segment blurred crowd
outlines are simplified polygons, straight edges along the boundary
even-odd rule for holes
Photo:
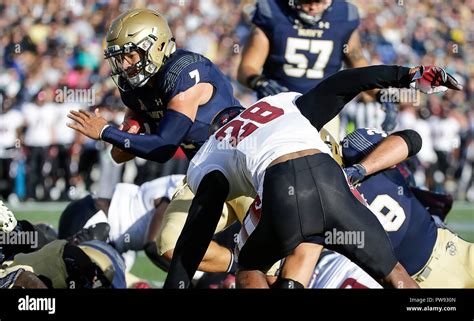
[[[123,181],[140,183],[162,175],[185,172],[187,163],[182,154],[177,153],[172,162],[162,165],[138,159],[121,166],[115,165],[107,154],[111,146],[86,139],[66,127],[67,112],[72,109],[99,107],[104,115],[112,122],[120,125],[124,114],[124,107],[114,83],[109,76],[109,67],[103,58],[104,40],[107,27],[112,19],[129,8],[146,6],[166,15],[179,47],[203,54],[217,64],[233,83],[236,96],[246,106],[256,100],[254,95],[236,82],[236,74],[242,48],[250,31],[250,22],[255,0],[172,0],[168,1],[70,0],[14,0],[0,3],[0,198],[42,200],[74,199],[91,190],[105,197],[109,195],[114,182]],[[372,64],[433,65],[445,66],[464,86],[464,91],[420,98],[416,103],[410,101],[399,104],[398,128],[415,128],[423,136],[424,144],[416,165],[416,182],[437,191],[448,191],[458,199],[474,201],[473,177],[474,173],[474,23],[474,1],[407,0],[403,1],[352,1],[358,6],[361,22],[359,27],[364,53]],[[362,126],[380,126],[384,118],[383,112],[378,104],[354,100],[343,115],[344,130]]]

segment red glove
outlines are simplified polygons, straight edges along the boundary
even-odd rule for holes
[[[462,90],[462,87],[455,78],[448,73],[442,68],[435,66],[420,66],[420,70],[416,72],[415,76],[412,78],[413,82],[409,85],[413,88],[418,89],[424,93],[429,94],[443,92],[449,89],[458,90]]]

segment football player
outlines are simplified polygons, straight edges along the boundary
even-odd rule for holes
[[[325,249],[322,252],[313,273],[314,259],[309,255],[313,249],[297,247],[293,253],[286,258],[280,269],[283,274],[289,265],[296,265],[300,267],[300,278],[308,282],[308,287],[313,288],[381,288],[380,284],[354,263],[339,253]],[[408,155],[414,155],[421,147],[421,140],[419,135],[415,131],[408,130],[394,133],[384,139],[371,153],[371,157],[365,160],[369,163],[367,173],[371,173],[382,170],[395,165],[401,161],[405,160]],[[330,147],[333,157],[342,166],[342,154],[339,142],[334,139],[327,130],[323,128],[320,132],[321,139]],[[367,206],[367,204],[360,194],[351,185],[351,191],[363,204]],[[267,280],[271,285],[275,280],[267,276]],[[332,243],[332,237],[327,240]]]
[[[3,277],[8,278],[17,277],[19,272],[24,271],[32,272],[40,278],[48,288],[69,288],[73,289],[80,288],[125,288],[125,266],[123,261],[119,254],[110,246],[103,242],[96,240],[84,242],[79,245],[70,244],[67,240],[54,240],[37,251],[30,253],[20,253],[15,255],[13,260],[4,262],[0,270],[0,284]]]
[[[244,85],[254,90],[259,98],[285,91],[293,91],[304,93],[315,86],[325,78],[341,69],[343,60],[351,68],[368,66],[368,62],[363,55],[358,31],[359,19],[358,8],[353,4],[339,0],[259,0],[252,21],[254,25],[248,42],[243,51],[242,58],[238,71],[238,79]],[[337,117],[326,125],[335,138],[339,138],[339,118]],[[375,97],[376,90],[370,93]]]
[[[254,25],[251,35],[242,53],[242,59],[238,71],[238,79],[244,85],[254,90],[259,98],[289,90],[304,93],[316,85],[325,78],[341,69],[343,60],[349,67],[363,67],[369,64],[362,54],[359,34],[357,30],[359,23],[359,14],[356,6],[345,1],[319,0],[259,0],[252,21]],[[339,137],[339,118],[337,117],[326,126],[336,138]]]
[[[362,90],[389,87],[407,87],[413,84],[432,92],[441,85],[458,90],[462,87],[441,68],[408,68],[396,66],[376,66],[347,70],[337,73],[303,95],[296,93],[281,94],[262,99],[216,132],[192,160],[188,172],[188,183],[197,194],[193,201],[188,219],[175,249],[171,268],[165,283],[165,287],[180,287],[187,286],[204,254],[217,223],[217,214],[226,200],[241,196],[259,197],[254,204],[256,208],[253,215],[247,216],[244,222],[237,252],[241,275],[249,271],[265,271],[276,261],[289,254],[303,242],[321,244],[321,233],[330,226],[346,231],[360,229],[369,231],[365,248],[361,250],[347,244],[342,245],[342,251],[374,276],[383,277],[396,287],[400,286],[396,281],[402,282],[405,287],[416,287],[402,266],[397,263],[385,234],[366,217],[367,208],[356,200],[331,158],[327,156],[329,150],[320,139],[310,139],[309,133],[315,133],[339,112],[345,104]],[[230,111],[216,115],[216,121],[228,120]],[[294,279],[286,279],[280,286],[302,284]],[[316,107],[320,103],[327,109],[324,114]],[[310,216],[311,209],[316,209],[320,215]],[[353,212],[351,217],[340,217],[345,212]],[[246,137],[254,137],[244,144],[240,144]],[[274,244],[266,244],[268,239],[277,240]],[[309,127],[308,119],[315,128]],[[279,223],[284,216],[285,224]],[[204,212],[208,220],[203,219]]]
[[[256,197],[255,210],[245,219],[237,250],[239,269],[238,276],[246,271],[267,271],[275,262],[289,254],[301,243],[314,242],[321,245],[323,232],[335,228],[342,231],[357,230],[368,234],[363,249],[348,244],[342,245],[346,255],[351,256],[361,265],[376,276],[385,278],[395,286],[401,281],[408,286],[413,284],[401,265],[397,263],[385,232],[376,226],[377,222],[366,214],[367,210],[351,193],[340,168],[330,156],[329,148],[319,139],[312,139],[319,133],[301,114],[294,103],[299,94],[293,92],[280,94],[264,98],[219,129],[193,158],[188,171],[188,181],[192,190],[196,191],[187,222],[177,243],[165,287],[180,287],[188,285],[207,247],[217,222],[216,218],[225,200],[241,196]],[[282,282],[281,286],[301,284],[298,279],[288,279],[287,283]],[[224,115],[217,114],[218,119]]]
[[[109,125],[98,112],[92,113],[82,110],[78,112],[73,111],[68,115],[74,122],[70,127],[93,139],[101,139],[114,145],[111,156],[118,162],[128,161],[135,156],[164,163],[173,156],[180,145],[189,159],[192,157],[208,137],[209,124],[216,113],[229,106],[240,106],[239,101],[234,98],[230,82],[209,59],[195,53],[176,48],[172,33],[164,17],[160,14],[147,9],[135,9],[122,14],[113,21],[107,34],[107,46],[105,56],[111,66],[113,78],[118,86],[123,101],[128,108],[125,120],[139,116],[149,122],[158,123],[157,130],[152,134],[136,135],[139,129],[135,126],[131,126],[127,133]],[[157,242],[159,254],[171,259],[176,241],[186,218],[193,196],[186,183],[182,183],[165,213],[163,227]],[[226,271],[232,259],[230,251],[212,243],[206,263],[211,262],[208,266],[201,266],[203,271]],[[226,202],[217,232],[227,226],[228,218],[236,207]],[[239,206],[243,218],[252,200],[249,199]]]
[[[238,72],[239,81],[250,88],[255,90],[259,98],[285,91],[294,91],[303,93],[312,88],[325,78],[341,69],[343,59],[347,62],[350,67],[361,67],[369,65],[362,54],[359,34],[357,30],[359,23],[359,16],[356,6],[345,1],[317,0],[259,0],[253,19],[254,27],[248,43],[244,49]]]
[[[176,188],[183,179],[184,175],[171,175],[156,179],[138,186],[133,184],[121,183],[116,185],[111,199],[95,198],[91,195],[72,202],[66,207],[60,217],[58,229],[58,238],[63,239],[69,238],[83,229],[87,230],[91,227],[95,227],[86,239],[104,239],[96,234],[104,234],[99,228],[99,223],[105,223],[109,226],[105,232],[105,240],[109,240],[113,246],[124,258],[128,272],[133,265],[136,251],[144,250],[149,259],[160,267],[166,269],[167,265],[156,253],[155,239],[161,226],[163,214]]]
[[[360,182],[357,188],[368,203],[370,208],[389,235],[392,244],[397,258],[416,282],[423,288],[474,288],[474,249],[472,243],[467,242],[449,230],[442,224],[438,224],[422,202],[417,198],[418,192],[409,186],[402,174],[406,169],[398,167],[374,173],[371,169],[380,157],[370,154],[388,134],[372,129],[358,129],[342,140],[342,153],[347,175],[354,182]],[[384,154],[397,154],[397,150],[389,149],[378,151]],[[431,206],[433,215],[439,213]]]
[[[165,18],[159,13],[146,9],[134,9],[121,14],[112,22],[106,37],[107,45],[105,56],[112,70],[112,77],[119,89],[123,101],[127,108],[126,118],[132,118],[136,114],[148,121],[158,123],[156,132],[149,135],[133,135],[108,124],[104,118],[85,111],[71,111],[69,117],[75,121],[70,127],[93,139],[101,139],[114,145],[112,156],[117,162],[122,162],[136,156],[159,162],[167,162],[181,145],[188,158],[192,156],[206,139],[210,122],[213,116],[224,107],[241,105],[233,96],[233,91],[229,81],[210,60],[199,54],[176,48],[173,36]],[[131,126],[130,131],[136,133],[136,126]]]

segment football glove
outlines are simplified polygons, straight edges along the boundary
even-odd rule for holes
[[[5,233],[9,233],[16,227],[17,223],[17,221],[13,213],[6,207],[2,201],[0,201],[0,229]]]
[[[364,166],[360,164],[354,164],[354,165],[343,169],[349,181],[352,185],[354,185],[358,183],[364,179],[367,173],[367,172]]]
[[[248,82],[249,87],[255,91],[259,97],[264,97],[279,94],[279,93],[289,91],[286,87],[281,85],[275,80],[268,79],[263,75],[256,75],[249,77]]]
[[[442,68],[435,66],[420,66],[419,70],[415,74],[410,85],[411,88],[417,89],[424,93],[428,94],[444,92],[448,89],[458,90],[462,90],[462,87],[455,78],[448,73]]]
[[[386,102],[382,103],[382,108],[385,112],[386,113],[385,118],[382,124],[382,129],[387,132],[390,132],[394,130],[397,125],[397,122],[398,112],[396,104],[392,102]]]

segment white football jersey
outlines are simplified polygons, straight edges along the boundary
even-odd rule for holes
[[[110,227],[109,239],[114,242],[115,247],[120,254],[132,250],[137,251],[143,248],[147,231],[155,211],[154,199],[165,197],[171,199],[178,184],[184,179],[184,175],[169,175],[145,183],[140,186],[126,183],[120,183],[116,185],[107,215],[107,217],[104,212],[100,211],[90,218],[86,223],[84,228],[102,222],[108,223]]]
[[[313,275],[308,285],[308,288],[382,288],[382,286],[361,268],[346,257],[336,252],[324,249],[314,271]]]
[[[109,239],[114,242],[116,247],[119,252],[124,252],[128,250],[141,250],[144,244],[147,230],[155,210],[154,201],[156,199],[164,197],[170,198],[177,186],[183,179],[185,175],[171,175],[156,179],[138,186],[133,184],[123,183],[117,184],[112,198],[108,212],[108,222],[110,226]]]
[[[271,162],[281,156],[294,152],[312,149],[316,149],[331,155],[329,148],[320,138],[319,133],[301,113],[294,102],[301,94],[293,92],[287,92],[263,98],[247,109],[234,119],[218,130],[200,149],[190,163],[187,174],[187,180],[191,189],[195,194],[202,179],[206,174],[215,170],[221,171],[226,177],[230,185],[228,200],[244,195],[251,197],[255,197],[257,193],[262,197],[263,180],[265,171]]]

